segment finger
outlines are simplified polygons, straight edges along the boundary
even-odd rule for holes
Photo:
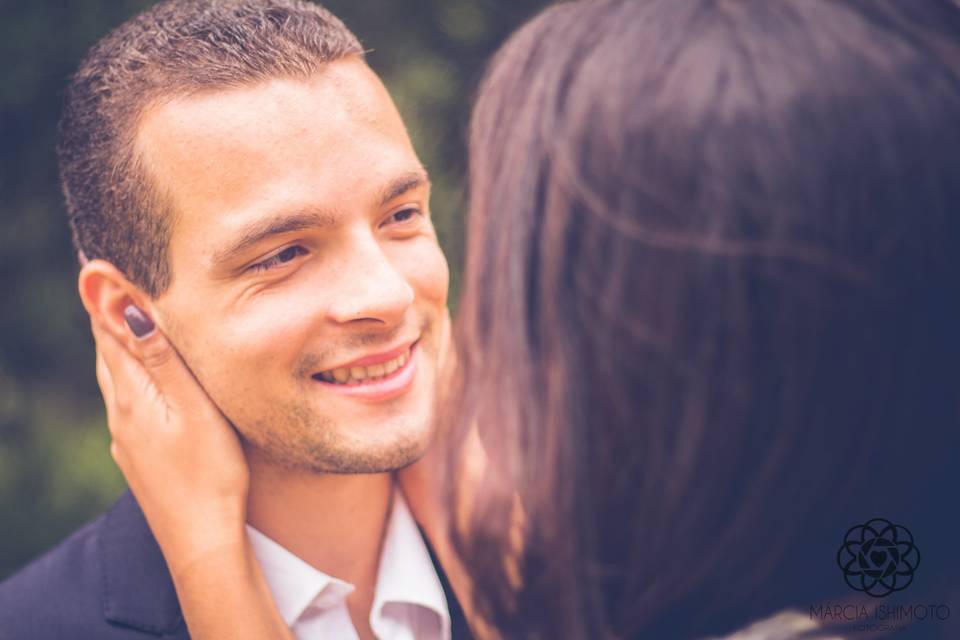
[[[112,407],[115,401],[113,382],[108,368],[98,347],[96,357],[96,377],[103,397],[108,410]]]
[[[131,304],[124,313],[129,327],[135,338],[132,345],[133,354],[138,358],[160,392],[169,402],[195,409],[200,407],[200,403],[205,403],[216,410],[212,402],[199,384],[174,347],[143,311]]]
[[[124,346],[114,335],[93,321],[92,328],[97,347],[98,356],[109,380],[110,394],[108,410],[129,411],[133,399],[143,398],[146,390],[155,386],[151,377],[144,367]]]
[[[114,384],[105,360],[103,358],[99,345],[98,334],[100,330],[97,321],[91,318],[91,331],[94,338],[96,349],[96,363],[95,368],[97,381],[99,386],[107,408],[109,410],[115,400]]]
[[[112,441],[109,450],[112,458],[117,465],[122,470],[125,468],[126,460],[122,449],[116,441]]]

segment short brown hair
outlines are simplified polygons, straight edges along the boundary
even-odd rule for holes
[[[96,44],[83,59],[66,92],[60,125],[58,151],[62,187],[75,245],[81,257],[107,259],[152,297],[161,294],[173,280],[167,256],[172,217],[133,149],[138,121],[147,107],[158,99],[212,89],[242,86],[273,77],[307,77],[318,72],[323,64],[353,55],[364,56],[359,41],[340,20],[320,6],[301,0],[166,0],[127,21]]]

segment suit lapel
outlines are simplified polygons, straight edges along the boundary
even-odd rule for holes
[[[451,621],[451,640],[472,640],[473,637],[461,606],[447,577],[440,562],[439,562],[429,541],[421,528],[420,533],[443,589],[446,600]]]
[[[111,623],[144,631],[157,635],[172,635],[188,637],[173,584],[161,551],[152,534],[141,510],[131,493],[127,491],[112,508],[101,522],[98,544],[101,567],[102,602],[104,618]]]

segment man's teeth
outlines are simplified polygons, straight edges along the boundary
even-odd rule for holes
[[[339,384],[349,384],[378,379],[393,373],[407,362],[410,356],[410,350],[392,360],[365,367],[340,368],[322,372],[318,375],[324,381]]]

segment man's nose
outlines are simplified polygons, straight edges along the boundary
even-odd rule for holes
[[[408,309],[412,306],[415,294],[412,286],[386,255],[375,238],[361,238],[355,239],[345,257],[339,279],[338,293],[328,309],[332,320],[338,323],[350,323],[365,322],[393,327],[401,324]]]

